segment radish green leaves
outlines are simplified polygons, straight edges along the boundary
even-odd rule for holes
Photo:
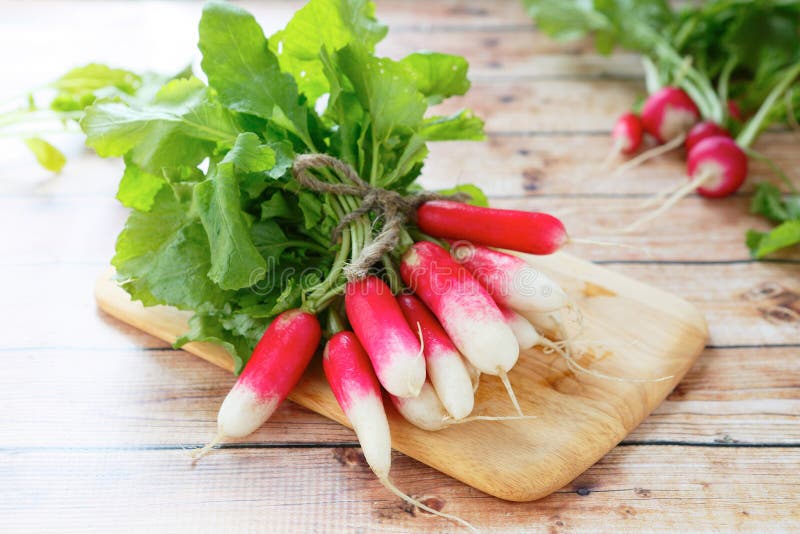
[[[233,353],[239,370],[272,318],[286,309],[299,307],[312,298],[324,302],[343,287],[341,244],[331,238],[339,220],[356,206],[343,198],[302,189],[290,171],[298,154],[325,153],[347,162],[372,184],[406,193],[420,174],[429,141],[483,139],[483,123],[467,109],[446,117],[427,114],[428,107],[468,90],[467,63],[462,57],[427,52],[413,54],[398,61],[375,56],[374,48],[388,30],[374,18],[374,4],[365,0],[313,0],[297,12],[287,27],[268,38],[251,14],[232,4],[214,1],[205,5],[199,25],[202,77],[186,72],[168,79],[91,65],[73,71],[53,84],[60,91],[53,106],[76,113],[89,145],[103,157],[123,157],[126,167],[116,197],[133,211],[117,241],[113,262],[124,289],[147,305],[164,304],[194,311],[190,330],[177,344],[198,340],[220,343]],[[64,164],[43,144],[34,147],[51,168]],[[463,186],[481,202],[486,200],[476,187]],[[349,231],[346,240],[365,239]]]

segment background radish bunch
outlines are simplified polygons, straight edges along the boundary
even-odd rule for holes
[[[800,19],[800,2],[707,0],[702,2],[631,2],[627,0],[579,1],[521,0],[540,30],[558,41],[593,39],[597,51],[605,55],[621,49],[640,54],[647,93],[642,105],[621,115],[611,130],[612,146],[606,164],[621,156],[634,156],[616,169],[619,175],[658,155],[684,147],[687,183],[678,183],[644,203],[645,208],[661,205],[622,230],[633,231],[659,216],[686,195],[695,192],[706,198],[725,198],[740,189],[749,172],[748,158],[763,161],[770,167],[770,175],[756,186],[749,212],[762,215],[778,226],[767,232],[748,230],[746,244],[755,259],[800,244],[800,213],[795,209],[800,193],[798,185],[766,157],[752,150],[759,133],[771,126],[800,131],[800,34],[797,30]],[[651,137],[656,147],[640,153],[646,139]]]
[[[696,191],[700,195],[707,198],[723,198],[736,193],[748,177],[748,154],[759,156],[749,148],[755,139],[773,103],[770,97],[752,120],[742,127],[731,111],[740,116],[735,102],[730,101],[726,108],[730,112],[720,121],[702,117],[699,108],[686,92],[678,87],[668,86],[655,91],[645,100],[640,116],[630,113],[623,114],[618,120],[612,131],[613,151],[631,155],[641,146],[642,130],[650,135],[660,146],[639,155],[619,168],[618,172],[628,170],[658,155],[677,148],[682,145],[685,149],[687,183],[679,183],[645,202],[642,207],[651,208],[661,202],[659,206],[621,230],[627,232],[638,229],[661,215],[682,198]],[[776,99],[800,73],[799,67],[790,71],[771,93]],[[738,129],[740,133],[735,139],[723,122]]]

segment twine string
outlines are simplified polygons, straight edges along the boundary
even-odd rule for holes
[[[396,247],[406,222],[415,220],[417,208],[425,202],[432,200],[447,200],[463,202],[469,199],[469,195],[462,193],[448,195],[432,192],[422,192],[404,195],[394,191],[372,186],[361,178],[350,165],[332,156],[325,154],[304,154],[296,157],[292,168],[293,176],[302,187],[312,191],[337,195],[347,195],[361,198],[360,206],[342,217],[333,231],[332,237],[334,242],[347,226],[370,212],[376,212],[383,220],[382,229],[351,263],[344,268],[345,275],[349,281],[361,279],[367,276],[371,267],[381,259],[383,255]],[[329,168],[350,183],[333,183],[321,180],[312,174],[310,169]]]

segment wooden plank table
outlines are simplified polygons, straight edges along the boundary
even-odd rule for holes
[[[0,309],[0,531],[395,532],[453,530],[452,525],[408,507],[382,489],[365,464],[350,430],[287,402],[259,432],[190,467],[184,448],[200,445],[214,433],[217,406],[234,379],[221,370],[114,320],[95,309],[91,286],[108,261],[126,212],[113,200],[121,163],[96,159],[72,136],[53,137],[71,161],[56,178],[39,169],[17,141],[0,138],[0,291],[5,305]],[[689,299],[706,313],[712,335],[708,349],[664,404],[611,453],[568,486],[541,501],[517,505],[491,498],[397,453],[392,471],[398,485],[429,504],[464,517],[488,531],[616,532],[649,531],[796,531],[800,526],[800,259],[796,250],[773,262],[752,262],[742,242],[744,230],[765,224],[746,213],[752,187],[731,198],[712,202],[692,196],[647,232],[625,238],[638,249],[573,246],[572,252]],[[574,235],[598,236],[597,227],[619,226],[632,216],[625,211],[684,172],[678,157],[663,157],[623,178],[608,178],[597,165],[609,147],[607,134],[613,120],[642,91],[636,57],[624,54],[602,59],[585,43],[556,45],[532,28],[517,1],[387,1],[378,5],[378,15],[393,28],[380,52],[395,57],[420,48],[463,54],[470,60],[473,89],[444,110],[467,104],[486,119],[490,138],[484,143],[450,143],[433,146],[424,177],[426,186],[445,186],[457,181],[479,183],[496,205],[559,212]],[[97,60],[137,69],[177,70],[194,56],[199,3],[0,1],[0,100],[50,79],[71,66]],[[790,131],[767,133],[759,148],[797,177],[800,142]],[[270,32],[284,24],[299,2],[246,3]],[[765,176],[767,170],[756,163],[751,176]]]

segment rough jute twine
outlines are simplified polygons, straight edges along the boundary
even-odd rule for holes
[[[403,196],[397,192],[373,186],[363,180],[350,165],[334,157],[324,154],[304,154],[296,157],[293,164],[292,171],[295,178],[302,187],[317,192],[352,196],[361,198],[360,207],[349,213],[340,220],[333,232],[333,237],[335,241],[345,227],[360,217],[370,212],[376,212],[383,220],[382,229],[362,250],[359,256],[343,269],[348,280],[357,280],[368,276],[370,268],[388,252],[397,246],[405,223],[410,220],[414,220],[417,208],[424,202],[444,199],[463,202],[469,199],[469,195],[462,193],[447,195],[431,192],[420,192]],[[332,183],[323,181],[313,175],[309,169],[330,168],[339,176],[344,178],[350,183]]]

